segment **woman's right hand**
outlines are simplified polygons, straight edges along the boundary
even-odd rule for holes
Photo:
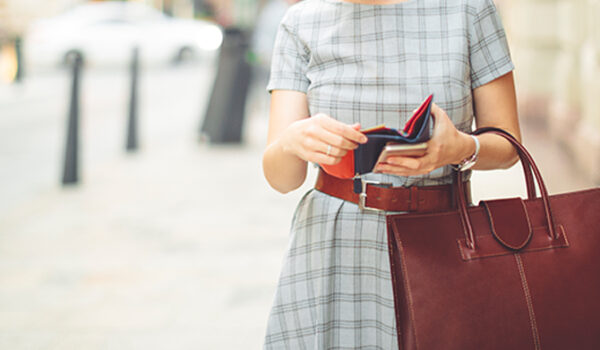
[[[305,161],[328,165],[333,165],[339,163],[344,155],[349,151],[356,149],[358,144],[367,143],[367,137],[359,131],[361,127],[359,123],[349,125],[338,121],[325,114],[320,113],[314,116],[294,122],[285,130],[280,140],[284,152],[292,154]]]

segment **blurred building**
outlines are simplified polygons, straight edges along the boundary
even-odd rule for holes
[[[593,181],[600,182],[600,105],[597,101],[600,97],[600,18],[600,0],[497,0],[507,30],[515,64],[518,90],[522,117],[536,120],[543,126],[547,127],[551,135],[563,144],[571,154],[577,167]]]

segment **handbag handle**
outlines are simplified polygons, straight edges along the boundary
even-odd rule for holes
[[[535,185],[531,169],[531,165],[529,160],[524,153],[519,147],[520,143],[508,132],[502,129],[493,127],[482,127],[472,132],[473,135],[478,135],[486,133],[494,133],[507,139],[516,149],[522,165],[525,177],[527,188],[528,198],[532,199],[536,198]],[[467,212],[467,200],[462,201],[459,195],[455,200],[458,204],[464,231],[465,233],[467,246],[474,250],[475,244],[474,232]],[[464,187],[462,179],[462,173],[457,172],[456,189],[455,194],[464,193]]]
[[[536,198],[536,188],[531,169],[531,165],[520,149],[517,147],[516,149],[522,165],[527,189],[528,199],[532,199]],[[506,138],[510,138],[518,143],[518,140],[511,134],[505,130],[499,128],[491,127],[482,127],[472,132],[473,135],[480,135],[484,133],[495,131],[502,134],[502,136]]]
[[[478,135],[485,133],[492,133],[503,137],[511,143],[516,149],[523,167],[527,184],[528,197],[531,199],[536,198],[535,193],[535,189],[532,174],[533,173],[537,182],[546,216],[546,220],[550,237],[554,239],[558,239],[554,225],[548,192],[538,167],[532,157],[523,145],[510,134],[504,130],[496,128],[481,128],[472,133]],[[456,185],[458,189],[456,193],[460,216],[465,234],[466,243],[469,248],[475,249],[475,237],[470,218],[467,209],[467,201],[464,193],[464,185],[461,172],[457,172]]]

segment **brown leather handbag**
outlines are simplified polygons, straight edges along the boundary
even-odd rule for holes
[[[458,209],[445,212],[391,215],[387,217],[389,247],[395,303],[399,349],[404,350],[523,350],[527,349],[586,350],[600,350],[600,188],[549,196],[541,175],[531,156],[519,142],[503,130],[486,127],[474,133],[490,132],[504,137],[516,147],[523,165],[529,199],[516,198],[482,201],[477,207],[467,206],[459,173],[455,182]],[[537,181],[540,197],[536,197],[534,177]]]

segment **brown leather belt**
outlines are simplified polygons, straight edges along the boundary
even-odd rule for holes
[[[342,179],[329,175],[320,169],[314,189],[338,198],[358,204],[360,208],[364,210],[425,212],[442,211],[455,208],[455,199],[453,185],[443,185],[419,187],[415,186],[409,187],[393,187],[389,184],[360,180],[360,193],[355,193],[354,189],[355,183],[353,179]],[[469,182],[467,182],[465,188],[468,203],[471,202]]]

